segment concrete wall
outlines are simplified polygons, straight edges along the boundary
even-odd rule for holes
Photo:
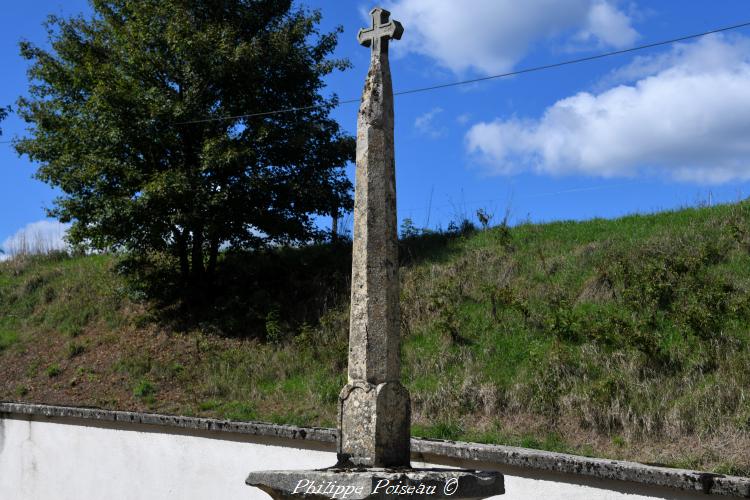
[[[17,419],[0,420],[0,498],[23,500],[69,500],[228,499],[268,498],[243,483],[249,470],[287,467],[314,468],[329,465],[332,453],[328,452],[192,435],[157,432],[151,429],[140,431],[119,429],[108,426],[91,426],[91,422],[59,423]]]
[[[94,421],[87,419],[42,417],[30,415],[0,414],[0,500],[98,500],[201,499],[221,500],[270,498],[265,494],[244,484],[245,477],[251,470],[320,468],[332,465],[335,460],[332,444],[306,440],[175,428],[164,426]],[[625,481],[588,477],[441,457],[430,457],[431,461],[457,467],[498,469],[506,474],[506,495],[496,498],[517,499],[575,499],[600,500],[662,498],[686,499],[707,497],[701,494]],[[415,467],[428,465],[414,461]]]

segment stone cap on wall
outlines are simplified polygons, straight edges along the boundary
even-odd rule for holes
[[[432,461],[436,459],[451,459],[481,462],[498,466],[506,466],[611,480],[625,481],[709,494],[750,498],[750,478],[647,465],[633,462],[586,457],[507,446],[412,438],[411,447],[413,455],[421,461]],[[234,434],[320,443],[334,448],[337,437],[337,430],[328,428],[302,427],[256,422],[238,422],[216,419],[85,408],[9,402],[0,402],[0,418],[23,416],[53,419],[79,419],[136,426],[145,425],[187,430]]]

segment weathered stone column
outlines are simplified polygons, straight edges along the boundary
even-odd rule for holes
[[[408,392],[400,383],[400,325],[394,149],[394,123],[393,96],[388,58],[388,41],[401,38],[403,30],[399,22],[389,20],[390,13],[377,7],[371,11],[372,27],[358,33],[358,42],[371,48],[371,62],[358,115],[357,132],[356,175],[348,380],[339,397],[339,420],[338,461],[335,466],[323,470],[259,471],[249,473],[246,483],[266,491],[275,499],[305,498],[309,500],[332,498],[355,500],[394,498],[403,495],[415,499],[481,499],[504,492],[503,476],[499,472],[447,469],[411,469],[410,464],[410,400]]]
[[[393,94],[388,56],[388,39],[399,39],[404,31],[400,23],[389,19],[389,12],[378,8],[371,10],[372,27],[359,32],[358,39],[361,44],[371,48],[371,60],[358,114],[351,302],[348,371],[348,383],[342,390],[339,400],[339,420],[340,436],[338,448],[339,463],[373,467],[408,466],[410,453],[410,401],[408,393],[400,382],[400,333],[398,259],[395,179]]]

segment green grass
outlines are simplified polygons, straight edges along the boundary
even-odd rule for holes
[[[57,377],[62,371],[62,370],[59,364],[55,363],[51,364],[53,365],[48,366],[45,372],[48,377],[51,378]]]
[[[0,322],[0,339],[8,327],[16,332],[21,331],[53,332],[72,337],[80,335],[84,329],[95,324],[114,330],[123,325],[124,318],[121,309],[123,303],[124,283],[111,274],[113,258],[104,254],[85,257],[69,258],[58,256],[54,258],[28,257],[5,263],[0,267],[0,310],[3,318]]]
[[[156,401],[157,388],[156,385],[147,379],[142,378],[133,386],[133,395],[149,406],[153,406]]]
[[[408,332],[404,344],[405,372],[417,415],[425,417],[415,428],[425,436],[486,441],[556,450],[581,450],[581,446],[552,441],[541,431],[524,438],[484,431],[515,415],[531,415],[528,421],[541,420],[554,429],[576,427],[583,433],[610,436],[613,454],[635,442],[682,440],[687,436],[747,438],[750,378],[746,363],[750,358],[750,207],[745,203],[704,209],[692,209],[611,220],[524,225],[508,230],[497,228],[448,241],[442,261],[425,260],[403,270],[402,309]],[[437,376],[443,384],[429,384]]]
[[[401,245],[402,374],[412,398],[415,436],[497,443],[750,474],[750,462],[745,453],[750,440],[750,203],[588,221],[535,224],[409,237]],[[338,393],[345,382],[348,333],[348,293],[340,249],[285,249],[247,264],[246,276],[264,275],[255,287],[231,286],[213,309],[215,316],[189,328],[184,339],[164,342],[149,350],[128,347],[120,350],[110,368],[96,375],[125,378],[130,397],[155,409],[176,407],[179,412],[243,420],[255,419],[303,425],[335,425]],[[115,349],[127,335],[145,335],[161,316],[153,308],[148,315],[131,315],[134,305],[127,282],[113,272],[115,257],[96,256],[0,264],[0,357],[17,355],[15,347],[47,335],[64,337],[64,350],[27,373],[30,378],[59,358],[74,363],[99,349]],[[162,392],[180,395],[180,402],[163,401]],[[221,336],[225,325],[233,335],[244,331],[244,339]],[[33,387],[24,380],[16,380],[12,387]],[[251,311],[251,316],[233,316],[239,309]],[[105,401],[112,396],[93,394],[91,399]],[[168,331],[172,322],[154,325]],[[288,267],[290,276],[277,275]]]
[[[4,329],[0,329],[0,351],[4,350],[8,348],[18,342],[19,336],[16,331]]]

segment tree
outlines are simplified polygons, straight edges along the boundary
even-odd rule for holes
[[[0,107],[0,122],[1,122],[6,118],[8,113],[10,110],[10,108],[4,108]],[[2,129],[0,129],[0,136],[2,136]]]
[[[30,136],[15,143],[18,152],[39,163],[36,177],[63,191],[48,214],[71,224],[70,242],[95,249],[124,250],[136,255],[166,255],[174,261],[184,283],[199,286],[209,282],[216,268],[220,248],[253,249],[270,243],[285,244],[311,241],[324,235],[314,224],[315,215],[329,215],[332,206],[352,210],[351,185],[342,167],[353,158],[354,141],[328,116],[337,99],[321,96],[324,75],[348,67],[348,61],[330,58],[341,29],[322,35],[317,28],[321,13],[292,8],[292,0],[92,0],[93,17],[62,19],[52,16],[47,22],[51,51],[22,41],[21,54],[31,62],[29,97],[18,99],[18,114],[30,124]],[[302,108],[291,112],[265,113],[291,108]]]

